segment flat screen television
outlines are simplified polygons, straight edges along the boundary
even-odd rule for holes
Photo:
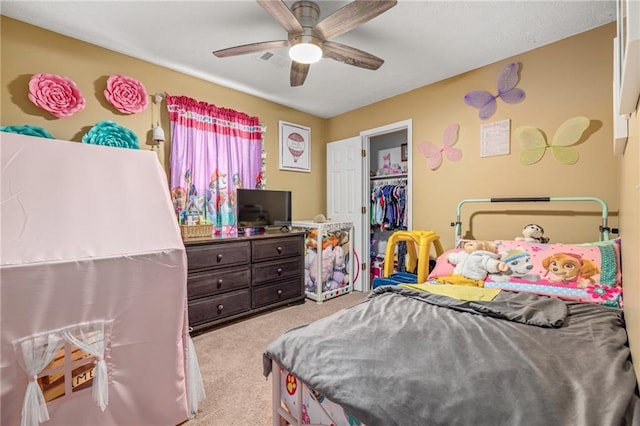
[[[239,188],[237,191],[237,204],[238,226],[240,232],[245,228],[270,227],[287,227],[291,225],[291,191],[256,189],[247,189]]]

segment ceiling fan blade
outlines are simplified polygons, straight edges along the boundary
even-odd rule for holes
[[[291,66],[290,79],[290,83],[291,87],[302,86],[307,76],[311,64],[305,64],[299,63],[295,61],[292,61]]]
[[[329,58],[350,65],[373,70],[377,70],[384,62],[384,60],[371,54],[355,48],[331,41],[325,41],[323,44],[323,57]]]
[[[355,0],[341,8],[317,24],[314,29],[320,32],[325,39],[331,39],[347,32],[359,25],[364,23],[378,16],[397,4],[397,0]]]
[[[289,46],[289,40],[276,40],[278,41],[273,41],[253,43],[219,50],[213,52],[214,55],[221,58],[226,57],[241,55],[259,52],[277,48],[280,48]]]
[[[285,28],[288,33],[301,33],[303,29],[301,24],[288,7],[282,0],[257,0],[257,2]]]

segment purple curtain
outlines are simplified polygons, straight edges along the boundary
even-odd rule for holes
[[[213,224],[214,234],[233,234],[237,228],[236,217],[236,188],[262,188],[263,171],[262,152],[262,129],[258,117],[251,117],[243,113],[202,102],[183,96],[171,96],[167,94],[166,99],[171,125],[172,139],[170,163],[171,170],[170,184],[171,194],[178,219],[182,222],[187,213],[197,213],[201,220],[206,219]]]

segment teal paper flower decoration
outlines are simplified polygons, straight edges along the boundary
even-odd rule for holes
[[[13,133],[44,138],[55,139],[55,137],[42,127],[30,125],[17,125],[13,126],[0,126],[0,131],[9,133]]]
[[[123,127],[112,121],[100,121],[82,137],[82,142],[88,144],[100,145],[134,149],[139,149],[139,143],[137,135],[127,128]]]

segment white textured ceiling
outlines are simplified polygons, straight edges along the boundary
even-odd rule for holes
[[[400,0],[396,6],[378,17],[333,40],[381,57],[386,61],[376,72],[326,59],[312,65],[304,85],[300,87],[289,87],[289,61],[286,49],[276,49],[270,61],[259,60],[260,54],[223,58],[213,56],[212,51],[233,46],[263,41],[286,39],[286,30],[255,1],[11,1],[3,0],[0,5],[0,14],[187,74],[282,104],[321,117],[326,118],[478,68],[614,21],[616,17],[615,0],[601,1],[549,1],[531,0],[509,1],[422,1]],[[321,11],[320,20],[349,2],[348,1],[318,1]]]

